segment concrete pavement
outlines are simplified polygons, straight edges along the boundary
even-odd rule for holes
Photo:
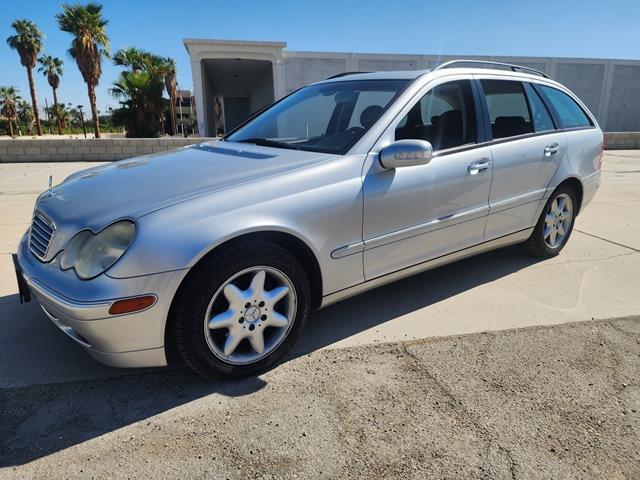
[[[640,317],[626,319],[575,323],[379,345],[320,350],[291,360],[260,377],[231,382],[207,382],[184,368],[75,382],[0,389],[0,477],[4,479],[60,478],[291,479],[506,479],[637,479],[640,467]]]
[[[314,314],[293,355],[325,348],[342,348],[405,340],[615,317],[640,314],[640,226],[637,213],[640,209],[640,151],[607,151],[605,158],[603,186],[593,202],[578,219],[574,233],[567,247],[559,257],[539,263],[525,256],[515,247],[492,252],[407,279],[335,305]],[[73,172],[92,164],[0,164],[0,388],[72,381],[134,373],[101,366],[50,324],[34,303],[22,306],[18,302],[10,255],[28,224],[36,195],[47,187],[50,174],[56,182]]]

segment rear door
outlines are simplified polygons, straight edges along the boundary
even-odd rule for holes
[[[488,240],[529,228],[534,225],[539,204],[545,195],[546,189],[567,150],[566,134],[558,131],[550,113],[535,90],[528,83],[499,76],[477,76],[479,89],[483,92],[486,124],[490,142],[493,161],[493,173],[489,204],[489,212],[485,234]]]

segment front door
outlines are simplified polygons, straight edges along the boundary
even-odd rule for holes
[[[416,103],[407,106],[383,137],[390,141],[405,139],[420,139],[429,141],[434,149],[434,156],[429,164],[388,170],[383,169],[377,159],[377,147],[372,150],[369,168],[364,174],[364,221],[363,226],[365,279],[369,280],[483,242],[491,179],[491,147],[477,145],[479,126],[476,114],[476,97],[471,81],[464,79],[438,83],[425,92]]]

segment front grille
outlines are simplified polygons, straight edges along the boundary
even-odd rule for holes
[[[30,230],[29,241],[29,249],[35,256],[41,260],[45,259],[50,243],[55,232],[55,224],[39,211],[35,211],[34,214]]]

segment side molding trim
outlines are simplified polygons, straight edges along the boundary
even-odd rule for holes
[[[372,249],[391,243],[413,237],[439,229],[444,228],[478,218],[488,213],[489,209],[488,205],[482,205],[470,209],[443,217],[431,220],[424,223],[409,227],[368,239],[363,242],[358,242],[337,248],[331,252],[331,258],[337,259],[342,257]]]
[[[534,228],[532,227],[470,247],[426,261],[398,271],[392,272],[345,289],[334,292],[323,297],[320,309],[327,306],[363,292],[421,272],[425,271],[465,258],[481,253],[525,241],[531,234]]]
[[[364,242],[359,242],[342,247],[336,249],[331,252],[331,258],[337,259],[364,251]]]

